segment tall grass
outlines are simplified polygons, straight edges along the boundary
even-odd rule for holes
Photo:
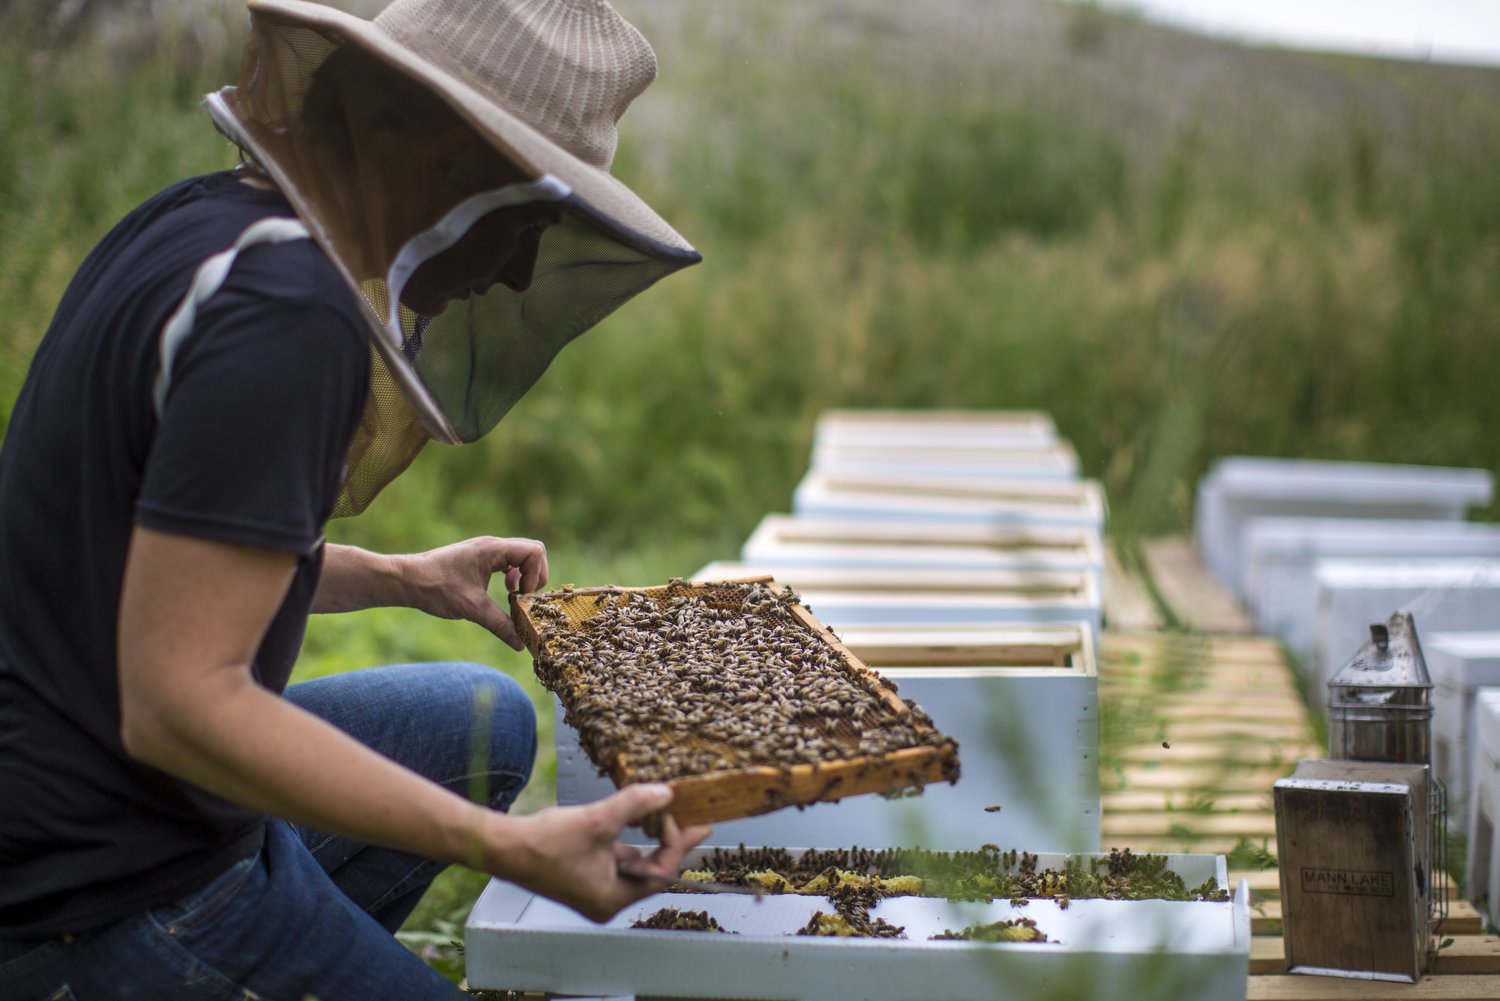
[[[416,550],[471,533],[525,534],[549,541],[554,581],[650,583],[732,554],[762,513],[784,508],[803,469],[816,414],[830,406],[1019,407],[1047,409],[1109,491],[1116,532],[1153,534],[1187,526],[1192,483],[1216,454],[1249,453],[1500,467],[1500,177],[1494,169],[1500,74],[1216,48],[1102,13],[1017,3],[1056,45],[984,58],[988,37],[966,38],[962,58],[929,46],[883,4],[863,22],[826,27],[821,6],[638,4],[642,18],[678,22],[659,45],[664,79],[625,120],[616,170],[704,250],[706,263],[655,288],[570,349],[491,437],[461,450],[434,446],[360,518],[330,526],[333,539],[392,550]],[[0,25],[0,421],[68,278],[93,241],[136,202],[181,176],[227,166],[235,159],[197,106],[198,95],[234,76],[237,18],[165,26],[126,46],[83,41],[38,54],[34,32],[14,18]],[[454,657],[490,661],[525,679],[530,666],[476,628],[391,610],[315,621],[299,671],[303,677],[375,662]],[[1108,63],[1161,50],[1160,69],[1213,55],[1244,81],[1172,110],[1153,74]]]
[[[706,263],[651,292],[568,352],[497,432],[476,447],[435,449],[365,517],[335,528],[340,535],[402,548],[487,528],[553,539],[562,575],[590,579],[605,562],[661,550],[683,565],[730,552],[761,512],[786,506],[817,412],[834,405],[1041,407],[1051,412],[1110,490],[1118,526],[1147,532],[1183,526],[1188,485],[1214,454],[1240,451],[1500,467],[1493,374],[1500,359],[1500,184],[1491,168],[1500,74],[1475,74],[1450,106],[1402,84],[1422,121],[1386,136],[1377,106],[1391,97],[1376,67],[1350,59],[1320,67],[1356,90],[1345,116],[1266,170],[1246,174],[1242,163],[1287,140],[1264,118],[1238,133],[1215,132],[1210,108],[1146,154],[1098,116],[1006,99],[1003,68],[955,68],[887,39],[867,47],[847,42],[823,60],[817,42],[787,36],[780,7],[761,6],[748,36],[663,54],[671,122],[626,135],[615,167],[706,251]],[[233,75],[232,31],[215,22],[165,28],[155,44],[31,53],[22,27],[7,24],[0,76],[0,297],[8,321],[0,341],[8,401],[63,286],[90,243],[134,202],[176,178],[233,161],[195,103],[202,92]],[[774,47],[777,59],[731,55],[732,44]],[[1090,11],[1090,39],[1113,22]]]

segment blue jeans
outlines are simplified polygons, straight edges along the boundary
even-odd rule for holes
[[[175,999],[366,1001],[371,998],[456,1000],[464,995],[391,937],[445,863],[271,820],[261,852],[237,863],[189,896],[102,928],[40,943],[0,941],[0,1001],[169,1001]],[[496,670],[474,664],[425,664],[373,668],[289,686],[285,696],[391,758],[467,797],[476,792],[499,809],[506,809],[526,783],[536,751],[535,710],[521,686]]]

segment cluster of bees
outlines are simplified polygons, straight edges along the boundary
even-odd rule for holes
[[[919,873],[928,878],[955,880],[993,873],[998,869],[1014,868],[1019,857],[1015,851],[1003,852],[995,845],[984,845],[974,851],[937,851],[915,848],[871,849],[855,845],[846,849],[808,849],[796,854],[782,847],[747,847],[742,844],[735,849],[716,847],[704,860],[704,866],[730,883],[745,872],[773,870],[800,884],[817,876],[830,868],[872,876],[887,878]],[[1037,855],[1026,855],[1034,867]]]
[[[1033,868],[1038,857],[1029,854],[1020,860],[1016,852],[1003,852],[995,845],[984,845],[979,850],[948,852],[914,848],[870,849],[857,846],[847,849],[808,849],[796,855],[781,847],[746,848],[743,844],[736,849],[714,848],[698,868],[683,873],[685,885],[704,880],[741,885],[758,885],[773,893],[822,893],[831,884],[870,883],[883,889],[883,895],[952,896],[957,889],[987,880],[992,885],[1006,870],[1015,868],[1018,860],[1029,862]],[[990,893],[984,899],[1001,895]]]
[[[705,931],[732,934],[738,933],[728,931],[714,918],[705,911],[694,911],[671,908],[662,908],[651,915],[633,923],[630,927],[640,929]]]
[[[1048,942],[1048,936],[1038,928],[1034,920],[1022,917],[1009,920],[971,925],[960,931],[948,931],[932,936],[932,940],[939,941],[1027,942]]]
[[[1072,899],[1151,899],[1224,902],[1230,897],[1212,876],[1200,886],[1189,888],[1178,873],[1168,868],[1165,855],[1136,855],[1128,849],[1113,849],[1106,859],[1070,858],[1059,868],[1038,868],[1039,858],[1033,854],[984,845],[977,851],[941,852],[918,849],[808,851],[795,858],[783,848],[716,849],[700,867],[683,873],[684,889],[699,880],[762,887],[769,892],[825,895],[834,887],[868,888],[880,897],[906,895],[977,901],[1007,899],[1019,906],[1032,899],[1052,899],[1064,910]]]
[[[880,938],[906,938],[904,926],[895,926],[880,918],[871,918],[869,911],[884,895],[878,887],[871,885],[840,884],[828,889],[826,896],[835,913],[815,912],[806,925],[794,933],[799,936],[818,936]]]
[[[631,780],[656,781],[766,765],[786,769],[880,755],[909,747],[952,745],[917,707],[886,695],[896,687],[875,673],[853,668],[840,650],[791,612],[799,600],[794,591],[776,591],[762,584],[718,584],[706,587],[675,579],[668,587],[651,591],[558,592],[535,599],[528,611],[538,635],[536,676],[558,695],[586,753],[603,772],[626,762]]]
[[[871,916],[870,911],[884,895],[874,884],[860,885],[845,884],[836,886],[825,892],[833,913],[817,910],[804,926],[792,933],[796,936],[906,939],[905,928]],[[1014,919],[970,926],[960,931],[946,930],[929,938],[934,941],[1047,942],[1049,937],[1038,929],[1034,920],[1020,917]],[[635,923],[630,927],[666,930],[710,931],[733,934],[705,911],[692,911],[664,908]]]
[[[692,892],[693,882],[706,881],[761,887],[774,894],[801,894],[827,897],[833,912],[818,911],[795,935],[812,936],[906,938],[904,928],[870,916],[870,911],[882,898],[905,895],[986,901],[1006,898],[1016,907],[1035,899],[1052,899],[1063,910],[1073,898],[1226,901],[1229,895],[1211,878],[1199,887],[1188,888],[1163,855],[1136,855],[1128,849],[1113,849],[1106,859],[1071,857],[1059,868],[1040,868],[1038,855],[985,845],[973,852],[939,852],[920,849],[863,849],[809,850],[796,855],[780,847],[746,849],[742,844],[737,850],[715,849],[698,868],[684,872],[680,892]],[[934,941],[1047,942],[1049,937],[1029,918],[1019,917],[931,935]],[[700,929],[695,923],[673,923],[673,909],[665,909],[633,927]]]

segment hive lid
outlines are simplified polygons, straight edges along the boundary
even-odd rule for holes
[[[1413,618],[1409,611],[1398,611],[1385,624],[1375,623],[1370,626],[1371,638],[1328,683],[1330,702],[1365,701],[1361,696],[1362,690],[1378,690],[1387,693],[1392,689],[1431,689],[1432,683],[1421,648]]]

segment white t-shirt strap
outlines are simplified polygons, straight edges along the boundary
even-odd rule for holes
[[[194,327],[197,308],[217,292],[226,279],[239,251],[254,245],[310,238],[310,233],[299,219],[287,217],[267,217],[256,222],[243,231],[230,248],[207,259],[199,267],[187,292],[161,332],[159,343],[159,365],[152,392],[153,406],[156,416],[160,420],[170,385],[175,354]]]

